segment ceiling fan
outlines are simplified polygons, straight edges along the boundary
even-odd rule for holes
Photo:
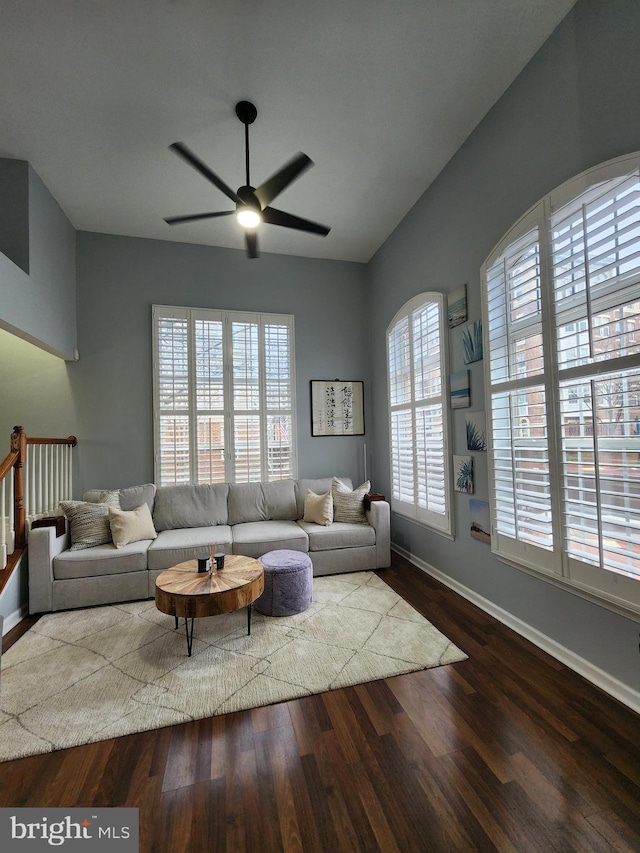
[[[167,224],[172,225],[236,214],[239,223],[245,230],[245,239],[248,258],[258,258],[257,228],[262,222],[326,236],[331,228],[271,207],[270,203],[307,169],[313,165],[313,161],[304,153],[299,152],[279,170],[255,189],[250,182],[249,151],[249,126],[257,118],[257,108],[249,101],[239,101],[235,108],[236,115],[245,126],[245,153],[246,183],[235,192],[182,142],[173,143],[170,148],[236,204],[235,210],[212,212],[169,217],[163,219]]]

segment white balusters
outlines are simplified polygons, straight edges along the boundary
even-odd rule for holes
[[[60,502],[72,498],[72,472],[71,467],[72,447],[66,444],[46,444],[28,445],[29,489],[27,493],[26,514],[29,523],[37,518],[57,514]]]
[[[0,481],[0,570],[6,566],[8,556],[13,553],[15,544],[14,521],[14,500],[13,477],[10,475]]]
[[[11,439],[11,452],[3,463],[3,476],[0,482],[0,570],[7,565],[8,557],[15,551],[16,543],[22,548],[25,535],[35,519],[59,514],[59,502],[72,498],[72,449],[76,443],[76,439],[26,439],[23,427],[16,427]],[[23,465],[18,464],[21,457]],[[16,491],[16,480],[19,487]]]
[[[0,570],[6,566],[8,553],[7,546],[7,529],[6,506],[6,488],[7,480],[0,481]]]

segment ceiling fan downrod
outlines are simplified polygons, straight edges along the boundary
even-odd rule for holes
[[[251,187],[250,176],[249,136],[249,125],[253,123],[257,116],[257,110],[254,104],[248,101],[241,101],[236,104],[235,111],[238,118],[245,125],[245,161],[246,185]]]

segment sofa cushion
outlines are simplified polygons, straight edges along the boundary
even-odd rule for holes
[[[364,497],[370,490],[370,482],[367,481],[357,488],[352,490],[346,486],[338,479],[334,478],[332,486],[332,494],[334,506],[334,521],[345,522],[355,524],[367,524],[364,506]]]
[[[294,480],[283,480],[272,482],[229,484],[228,523],[232,525],[249,522],[256,522],[272,520],[295,520],[298,516]]]
[[[219,484],[183,485],[160,487],[156,489],[153,517],[155,527],[158,532],[166,530],[223,525],[227,524],[227,508],[228,484]]]
[[[187,560],[199,557],[207,559],[210,555],[210,549],[214,546],[225,547],[228,552],[232,541],[231,528],[227,525],[210,526],[161,531],[150,546],[148,553],[148,566],[150,570],[165,569]]]
[[[147,570],[147,551],[150,541],[146,540],[129,544],[117,550],[114,544],[105,544],[78,551],[66,550],[53,559],[53,575],[56,580],[113,575]]]
[[[126,511],[131,511],[139,507],[144,503],[147,504],[151,513],[153,512],[156,492],[156,486],[152,483],[120,489],[120,508]]]
[[[103,498],[97,503],[85,501],[60,501],[60,508],[68,521],[69,527],[72,551],[86,549],[102,544],[110,543],[112,539],[109,521],[109,506],[119,507],[119,498],[118,491],[112,491],[104,494]]]
[[[308,490],[305,497],[304,506],[304,512],[303,521],[310,522],[326,526],[333,522],[333,499],[330,491],[320,495]]]
[[[298,524],[308,536],[310,552],[367,546],[376,544],[376,536],[374,528],[367,523],[363,524],[354,524],[334,521],[330,526],[324,526],[299,520]]]
[[[297,513],[296,518],[303,518],[304,514],[304,502],[307,491],[311,491],[317,494],[323,494],[331,490],[334,477],[314,479],[300,479],[295,482],[295,488],[297,507]],[[352,481],[348,478],[340,477],[342,478],[336,478],[350,489],[352,489]]]
[[[110,500],[112,496],[116,493],[119,495],[119,490],[97,489],[92,489],[82,494],[82,501],[94,503],[104,502]]]
[[[306,552],[308,548],[308,537],[296,521],[286,520],[271,520],[273,521],[253,522],[236,524],[233,528],[233,553],[256,558],[269,551],[280,549],[296,550]]]
[[[120,548],[129,543],[145,540],[154,540],[157,536],[148,504],[144,501],[139,507],[131,511],[127,511],[113,507],[109,507],[109,520],[112,538],[116,548]]]

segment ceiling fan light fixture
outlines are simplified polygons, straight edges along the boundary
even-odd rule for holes
[[[250,229],[254,229],[258,227],[263,219],[261,215],[255,208],[248,206],[238,208],[236,215],[237,221],[243,228]]]
[[[249,125],[255,121],[257,114],[255,106],[246,100],[236,103],[236,115],[245,127],[245,165],[246,183],[235,192],[192,151],[182,142],[175,142],[170,147],[173,151],[232,201],[236,204],[235,210],[230,210],[165,217],[165,221],[169,226],[236,214],[237,223],[244,229],[244,237],[248,258],[259,257],[257,229],[262,222],[324,236],[329,233],[331,228],[271,207],[271,202],[314,163],[306,154],[300,152],[258,187],[253,187],[250,182],[249,143]]]

